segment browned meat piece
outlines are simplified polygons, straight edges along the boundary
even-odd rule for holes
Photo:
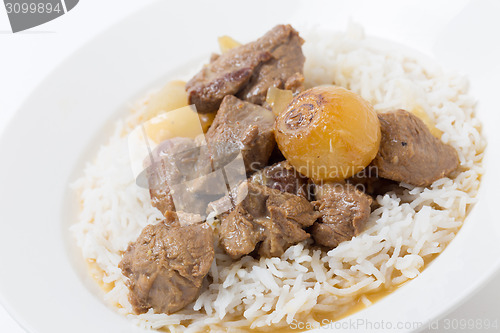
[[[357,174],[350,178],[346,179],[346,182],[353,185],[359,190],[373,197],[377,197],[379,195],[383,195],[390,191],[401,189],[398,182],[393,181],[388,179],[378,177],[377,169],[373,166],[369,166]]]
[[[309,198],[308,178],[302,175],[298,172],[295,169],[288,161],[282,161],[266,167],[252,175],[250,180],[259,184],[267,186],[274,189],[302,196],[307,199]]]
[[[457,153],[454,148],[443,143],[431,134],[425,123],[416,116],[404,110],[398,110],[378,115],[380,121],[382,134],[379,152],[370,165],[377,167],[379,176],[385,178],[418,186],[428,186],[436,180],[448,175],[458,168],[459,162]]]
[[[147,174],[152,204],[164,214],[170,211],[177,211],[180,215],[182,222],[193,220],[202,221],[207,208],[208,203],[221,197],[227,193],[225,184],[217,184],[213,178],[204,177],[212,172],[210,155],[206,146],[197,146],[194,140],[178,137],[162,142],[152,154],[152,163],[148,160]],[[177,201],[174,206],[174,200],[171,194],[172,189],[175,189]]]
[[[274,117],[272,112],[260,106],[247,102],[242,101],[230,95],[225,97],[216,116],[212,125],[206,135],[207,143],[210,148],[215,169],[217,169],[225,165],[229,162],[241,151],[247,173],[261,169],[265,166],[272,152],[275,145],[275,141],[273,131]]]
[[[372,200],[369,196],[357,190],[351,184],[331,183],[326,183],[316,186],[316,200],[315,205],[321,216],[320,220],[313,225],[310,232],[316,243],[331,248],[335,248],[342,242],[352,239],[352,237],[360,234],[369,218],[371,211],[370,207]]]
[[[179,169],[176,164],[176,158],[181,157],[177,154],[184,154],[180,159],[183,163],[191,166],[195,161],[193,156],[186,156],[186,152],[192,152],[196,146],[194,141],[186,138],[172,138],[174,139],[164,141],[153,153],[153,163],[148,163],[147,172],[151,198],[153,206],[157,208],[164,214],[168,211],[175,211],[175,206],[172,198],[170,194],[170,185],[176,184],[183,180],[183,176],[180,171],[185,168]]]
[[[286,159],[283,155],[281,151],[277,145],[275,145],[268,162],[269,165],[284,161]]]
[[[190,104],[195,104],[199,113],[215,112],[226,95],[237,95],[241,98],[256,104],[262,104],[265,100],[268,88],[272,86],[289,89],[301,89],[303,78],[302,74],[303,70],[304,58],[301,48],[303,41],[295,30],[289,25],[278,25],[257,40],[230,50],[219,56],[212,56],[210,63],[207,65],[186,84]]]
[[[256,68],[248,84],[244,86],[242,90],[238,92],[238,97],[256,104],[263,104],[266,98],[267,92],[270,87],[275,87],[283,89],[289,89],[302,90],[302,84],[304,80],[303,73],[304,58],[301,47],[303,41],[295,30],[289,25],[279,25],[270,31],[255,43],[254,47],[258,49],[263,49],[271,53],[272,57],[261,65]]]
[[[239,172],[238,166],[225,167],[241,153],[246,172],[250,173],[265,166],[275,146],[275,141],[272,127],[275,120],[272,112],[260,106],[248,102],[244,102],[230,95],[225,97],[220,109],[212,125],[206,135],[207,146],[198,146],[194,140],[183,138],[175,138],[164,141],[154,151],[147,167],[148,181],[153,206],[157,207],[163,214],[169,211],[176,211],[185,225],[192,220],[202,221],[207,211],[208,204],[222,198],[228,191],[224,180],[213,176],[212,167],[216,170],[224,167],[227,175],[232,170],[234,174]]]
[[[301,92],[305,89],[304,86],[304,80],[305,80],[304,76],[300,73],[296,73],[287,79],[285,83],[284,89],[287,90],[291,90],[294,94],[295,95]]]
[[[129,290],[129,299],[137,315],[146,312],[151,308],[157,313],[173,313],[183,308],[190,303],[197,297],[203,281],[211,266],[214,256],[212,232],[208,225],[179,226],[173,221],[167,221],[145,227],[136,242],[130,244],[119,266],[126,277]]]
[[[312,225],[319,215],[313,208],[312,204],[302,197],[272,189],[266,186],[248,182],[239,187],[241,191],[248,187],[248,194],[243,201],[239,203],[231,213],[222,216],[220,233],[221,243],[226,252],[234,259],[252,253],[256,248],[259,255],[265,257],[281,256],[288,247],[298,243],[311,236],[302,229]]]

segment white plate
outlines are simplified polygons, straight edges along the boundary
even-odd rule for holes
[[[467,5],[459,1],[428,3],[427,8],[419,2],[370,1],[286,1],[252,2],[217,1],[216,6],[206,1],[186,2],[159,2],[125,20],[86,45],[63,63],[36,89],[18,112],[0,142],[2,161],[0,165],[0,221],[0,295],[7,309],[27,331],[44,333],[71,332],[141,332],[138,328],[103,303],[98,287],[90,280],[67,229],[76,219],[75,198],[68,186],[110,132],[113,120],[124,114],[127,105],[147,90],[177,75],[192,60],[216,48],[216,36],[230,34],[240,40],[251,40],[278,23],[291,23],[298,28],[315,25],[336,30],[344,29],[349,19],[363,25],[369,34],[401,42],[437,59],[441,64],[468,74],[471,81],[472,92],[479,100],[478,110],[489,144],[480,199],[457,236],[445,251],[420,276],[369,308],[334,325],[349,331],[358,323],[359,332],[366,328],[360,320],[375,325],[404,323],[399,331],[410,331],[413,322],[426,323],[456,306],[488,279],[500,265],[500,224],[494,214],[497,203],[500,132],[497,127],[500,122],[497,80],[500,75],[500,50],[493,32],[500,31],[500,24],[497,19],[500,9],[494,2],[473,2]]]

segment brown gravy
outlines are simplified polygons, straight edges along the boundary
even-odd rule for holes
[[[103,270],[99,268],[99,267],[93,259],[87,259],[86,261],[89,273],[103,291],[107,293],[108,292],[112,290],[115,286],[115,284],[113,283],[106,283],[102,281],[103,278],[105,274]]]
[[[374,292],[366,293],[356,299],[355,303],[339,314],[335,313],[329,313],[321,311],[313,311],[311,315],[313,319],[321,324],[329,324],[341,320],[354,314],[368,307],[361,299],[362,296],[366,297],[372,304],[385,297],[404,284],[393,286],[389,288],[382,288]],[[276,328],[269,327],[256,329],[238,330],[238,332],[258,333],[263,332],[283,333],[298,332],[303,332],[315,328],[319,328],[316,326],[312,327],[313,323],[308,324],[307,319],[303,321],[299,320],[287,326]]]
[[[364,309],[380,300],[408,282],[407,281],[395,286],[387,287],[383,287],[371,292],[365,293],[358,297],[351,306],[347,307],[345,311],[340,313],[330,313],[322,311],[314,311],[307,317],[311,317],[317,322],[324,325],[330,324],[348,317]],[[228,332],[249,333],[261,333],[268,332],[279,333],[304,332],[318,327],[316,322],[314,327],[313,323],[309,322],[309,327],[307,319],[298,319],[295,323],[287,326],[277,327],[272,326],[254,329],[246,328],[247,329],[236,328],[233,330],[228,330]],[[114,283],[104,283],[102,280],[104,273],[98,266],[94,260],[86,260],[90,274],[104,292],[108,292],[114,288]],[[422,271],[426,269],[431,262],[439,255],[437,254],[427,256]],[[361,297],[365,297],[371,304],[366,306]],[[159,329],[160,332],[169,332],[169,329]],[[208,329],[203,332],[209,333],[212,329]],[[299,329],[298,322],[304,327]]]

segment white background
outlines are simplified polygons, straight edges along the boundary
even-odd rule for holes
[[[152,0],[82,0],[73,10],[51,22],[24,32],[12,34],[4,6],[0,4],[0,133],[24,100],[31,92],[55,66],[86,42],[114,23],[152,2]],[[475,294],[465,303],[446,316],[447,320],[500,320],[500,271],[491,281]],[[0,304],[0,332],[18,333],[23,331],[10,317]],[[0,274],[9,274],[8,268],[0,266]],[[445,318],[439,324],[441,329],[435,331],[443,331]],[[432,0],[426,2],[432,11]],[[7,220],[0,223],[8,223]]]

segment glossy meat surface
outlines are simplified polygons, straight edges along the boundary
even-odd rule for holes
[[[382,137],[378,154],[370,165],[378,168],[378,176],[385,178],[418,186],[429,186],[435,181],[448,175],[458,168],[459,162],[457,153],[453,147],[445,144],[440,140],[432,135],[430,131],[423,121],[411,113],[401,109],[399,110],[378,115],[381,126]]]
[[[241,151],[242,156],[247,173],[251,173],[264,167],[267,163],[275,145],[275,141],[272,127],[274,123],[274,117],[270,111],[260,106],[247,102],[241,100],[233,96],[226,96],[223,101],[212,125],[206,135],[207,143],[211,152],[214,168],[217,169],[226,165]]]
[[[325,183],[316,186],[316,200],[315,205],[321,216],[320,220],[314,224],[310,231],[313,238],[317,244],[330,248],[336,248],[341,242],[349,240],[354,236],[359,235],[363,230],[367,222],[371,212],[370,207],[372,200],[369,196],[356,189],[351,184],[337,183]]]
[[[204,277],[208,272],[214,258],[214,253],[212,232],[208,225],[201,224],[186,226],[178,226],[172,220],[145,227],[137,240],[130,244],[119,265],[124,275],[128,278],[127,283],[129,290],[129,299],[136,313],[145,313],[151,308],[157,313],[173,313],[183,308],[198,296]]]
[[[190,104],[195,104],[199,113],[215,112],[226,95],[234,95],[253,103],[263,105],[268,90],[271,86],[282,88],[297,90],[301,89],[303,80],[302,72],[305,59],[301,47],[303,41],[295,30],[289,25],[278,25],[256,41],[231,49],[221,55],[213,56],[209,64],[207,65],[186,84]]]
[[[222,215],[220,233],[221,243],[226,252],[235,259],[251,253],[255,250],[260,256],[267,257],[281,256],[288,247],[306,239],[311,236],[303,229],[310,226],[316,221],[318,215],[311,203],[302,197],[250,182],[246,183],[248,194],[242,202],[241,201],[231,213]]]

